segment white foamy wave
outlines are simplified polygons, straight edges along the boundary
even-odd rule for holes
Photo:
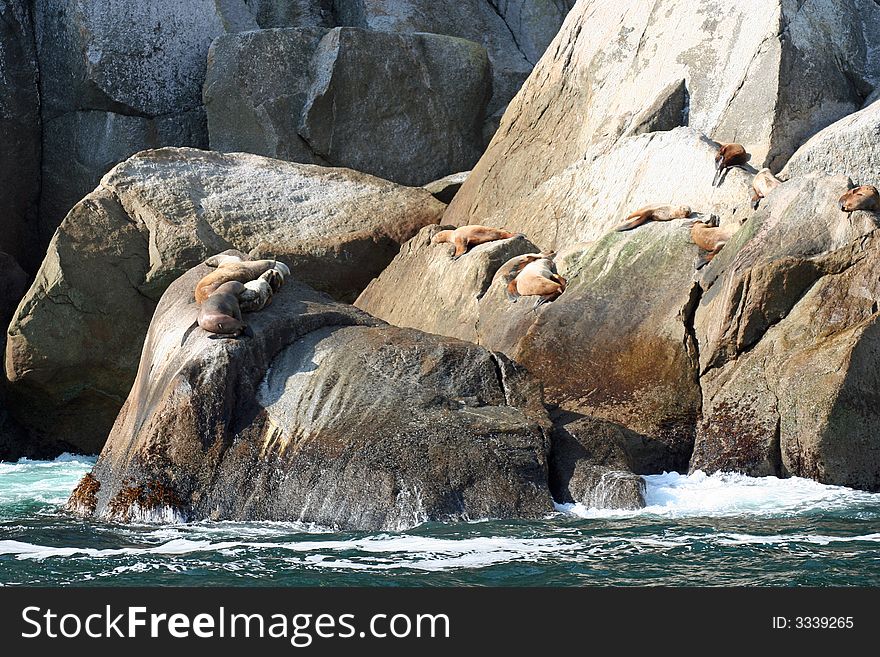
[[[338,569],[361,569],[384,570],[407,569],[430,571],[485,567],[490,565],[515,561],[538,561],[545,558],[557,558],[562,554],[575,554],[579,548],[575,542],[556,538],[522,539],[498,537],[481,537],[461,539],[443,539],[413,536],[378,535],[364,538],[340,541],[293,541],[283,543],[174,539],[160,545],[142,548],[101,549],[80,547],[55,547],[10,540],[0,541],[0,555],[12,555],[19,559],[37,560],[73,557],[104,559],[126,556],[141,557],[151,555],[176,556],[215,552],[234,555],[244,550],[252,551],[277,550],[303,554],[301,561],[304,565]],[[349,556],[359,552],[359,557]]]
[[[16,462],[0,462],[0,506],[30,501],[46,504],[59,505],[65,503],[71,492],[79,481],[94,465],[97,457],[74,455],[66,453],[51,461],[35,461],[23,458]]]
[[[644,476],[646,487],[646,507],[638,510],[618,510],[589,508],[581,504],[556,504],[557,511],[583,518],[613,518],[652,515],[670,518],[693,517],[720,517],[746,515],[781,516],[880,504],[880,494],[821,484],[812,480],[800,478],[752,477],[734,473],[715,473],[711,475],[698,471],[689,475],[674,473]]]

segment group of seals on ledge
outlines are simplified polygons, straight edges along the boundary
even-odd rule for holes
[[[237,256],[227,255],[217,255],[207,259],[204,263],[217,269],[201,279],[195,287],[194,296],[199,308],[197,323],[200,328],[213,334],[237,336],[245,332],[247,327],[242,318],[242,313],[259,311],[270,303],[273,294],[278,291],[291,270],[283,263],[273,260],[246,261]]]
[[[695,268],[700,269],[712,260],[732,236],[737,228],[722,228],[717,215],[710,215],[708,220],[696,219],[691,220],[691,240],[705,252],[695,260]],[[615,230],[626,231],[651,221],[666,221],[678,218],[689,218],[693,214],[689,206],[651,205],[644,207],[629,215]],[[746,167],[751,156],[740,143],[719,143],[715,161],[715,174],[712,183],[713,187],[721,184],[728,170],[734,166],[753,173],[755,169]],[[848,191],[838,201],[839,208],[846,213],[858,210],[880,211],[880,194],[874,186],[864,185]],[[766,166],[755,173],[752,184],[751,207],[757,211],[761,200],[782,183]]]

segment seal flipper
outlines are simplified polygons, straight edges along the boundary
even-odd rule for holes
[[[647,223],[648,219],[646,214],[636,213],[628,216],[626,221],[622,223],[615,228],[615,232],[620,232],[627,231]]]
[[[180,342],[180,346],[183,347],[187,339],[194,329],[198,328],[199,324],[198,323],[198,319],[196,319],[185,331]]]

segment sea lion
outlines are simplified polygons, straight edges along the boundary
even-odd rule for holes
[[[691,227],[691,240],[705,252],[696,259],[694,266],[698,270],[710,262],[721,250],[729,240],[733,233],[728,229],[720,227],[720,219],[715,215],[711,215],[706,221],[695,220]]]
[[[239,294],[239,303],[242,312],[254,312],[260,310],[270,303],[274,292],[278,290],[283,282],[283,275],[275,268],[267,270],[256,279],[243,284],[245,289]]]
[[[719,149],[715,159],[716,172],[712,182],[713,187],[721,184],[728,170],[733,167],[738,167],[742,168],[749,160],[751,156],[747,153],[742,145],[737,143],[719,143]]]
[[[492,281],[499,279],[503,281],[508,299],[515,302],[519,296],[516,290],[516,286],[511,286],[511,284],[525,266],[530,263],[543,258],[553,258],[556,253],[552,252],[543,253],[537,253],[525,254],[513,257],[498,269]]]
[[[544,303],[552,301],[559,297],[566,290],[567,280],[558,274],[552,258],[544,254],[538,254],[538,258],[527,257],[519,263],[517,272],[510,280],[507,286],[507,297],[515,302],[521,296],[537,296],[534,306],[536,308]],[[536,254],[527,254],[531,256]]]
[[[876,212],[880,211],[880,193],[877,188],[871,185],[862,185],[848,191],[840,197],[838,204],[841,211],[849,213],[860,210]]]
[[[753,210],[757,210],[761,199],[765,198],[770,192],[783,183],[766,167],[758,171],[752,182],[752,192],[751,201]]]
[[[246,325],[242,320],[241,308],[239,299],[246,289],[243,283],[233,280],[220,284],[204,301],[200,307],[197,322],[198,326],[204,330],[216,334],[237,336],[242,334],[246,329]]]
[[[200,304],[221,285],[230,281],[245,283],[256,279],[265,272],[271,269],[277,270],[282,278],[290,276],[290,270],[285,264],[274,260],[265,260],[245,261],[235,256],[220,255],[211,257],[204,262],[210,266],[216,266],[215,270],[204,277],[198,282],[195,288],[195,297],[196,303]]]
[[[691,208],[687,206],[659,205],[650,205],[641,208],[626,217],[626,220],[614,229],[619,232],[630,230],[650,221],[666,221],[679,218],[685,218],[691,215]]]
[[[455,247],[452,258],[454,260],[458,259],[472,247],[487,242],[511,238],[521,234],[514,233],[501,229],[480,225],[468,225],[452,229],[442,230],[435,234],[431,240],[432,244],[449,243],[454,244]]]

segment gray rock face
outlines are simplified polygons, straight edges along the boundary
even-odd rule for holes
[[[244,0],[259,26],[264,29],[294,27],[332,27],[332,0]]]
[[[550,478],[550,489],[557,503],[579,503],[591,508],[622,509],[632,509],[644,507],[645,483],[641,477],[633,474],[626,453],[639,438],[621,426],[587,417],[564,413],[554,419],[552,447],[549,458]]]
[[[513,256],[540,251],[536,246],[521,236],[478,245],[456,261],[452,260],[453,246],[448,244],[432,244],[431,239],[440,230],[440,226],[428,226],[406,243],[390,265],[368,286],[355,302],[356,306],[377,317],[398,326],[413,328],[474,342],[479,340],[479,302],[488,289],[497,270]]]
[[[188,330],[197,313],[190,290],[209,269],[200,265],[173,283],[163,296],[149,330],[138,377],[93,472],[72,495],[70,508],[100,517],[126,521],[177,515],[193,519],[297,520],[353,530],[400,530],[428,520],[462,520],[489,517],[540,517],[552,509],[547,482],[546,453],[550,447],[541,427],[547,424],[538,389],[510,362],[469,343],[385,325],[349,306],[340,305],[294,281],[284,285],[265,310],[248,315],[254,336],[237,340],[210,340],[204,332]]]
[[[31,14],[26,4],[17,0],[0,0],[0,145],[0,206],[3,210],[0,220],[0,250],[11,254],[32,271],[37,267],[40,257],[36,239],[37,227],[37,207],[40,185],[40,104],[38,89],[38,70]]]
[[[695,334],[699,343],[702,374],[703,410],[690,469],[742,471],[748,474],[809,477],[822,482],[872,490],[880,490],[880,418],[875,401],[880,395],[880,380],[874,368],[878,351],[877,306],[880,290],[875,271],[880,253],[876,237],[876,215],[862,212],[847,215],[837,210],[836,198],[848,188],[847,178],[841,176],[794,178],[775,191],[765,207],[743,228],[742,237],[727,246],[713,265],[714,273],[701,284],[708,288],[696,313]]]
[[[431,182],[423,186],[427,190],[436,198],[442,202],[449,204],[463,184],[470,172],[466,171],[452,174]]]
[[[179,144],[203,145],[207,143],[204,112],[200,107],[190,111],[154,119],[103,111],[77,111],[65,113],[46,121],[43,132],[43,144],[44,148],[41,211],[42,217],[63,217],[83,196],[96,187],[102,176],[120,162],[144,149]],[[40,239],[44,243],[48,243],[57,226],[56,220],[41,221]]]
[[[492,67],[493,83],[493,95],[487,111],[488,119],[485,133],[490,137],[494,133],[501,115],[559,29],[567,13],[575,3],[570,0],[457,0],[453,2],[430,0],[334,0],[338,24],[394,32],[424,32],[456,36],[483,44],[488,52]]]
[[[46,129],[42,170],[46,181],[41,194],[40,233],[46,241],[75,201],[91,191],[110,167],[137,150],[164,145],[207,146],[205,121],[201,106],[201,90],[205,74],[205,58],[212,38],[226,33],[258,28],[243,0],[195,0],[183,3],[173,0],[157,0],[147,3],[126,3],[115,0],[36,0],[34,7],[43,119]],[[73,153],[75,175],[68,177]]]
[[[19,302],[27,291],[27,275],[12,256],[0,251],[0,325],[5,329],[0,339],[0,344],[4,344],[6,339],[5,328],[9,323]]]
[[[36,434],[51,436],[74,445],[80,452],[95,453],[100,449],[133,381],[142,343],[156,302],[170,282],[207,257],[232,246],[260,257],[276,257],[290,265],[296,279],[317,283],[341,298],[352,299],[390,262],[402,244],[426,224],[437,222],[444,207],[425,190],[406,188],[353,171],[293,164],[249,155],[226,155],[190,149],[162,149],[142,152],[119,165],[104,177],[101,186],[75,206],[51,241],[46,258],[11,327],[5,366],[18,417]]]
[[[857,185],[880,185],[880,102],[876,101],[872,104],[834,123],[817,134],[796,151],[782,172],[782,176],[795,177],[815,173],[830,175],[842,174],[847,176]]]
[[[326,163],[315,155],[298,133],[300,119],[311,83],[310,62],[326,30],[318,28],[261,30],[220,37],[214,41],[208,54],[207,75],[203,94],[212,149],[227,152],[247,152],[285,160],[307,163]]]
[[[646,12],[643,0],[581,0],[569,14],[559,34],[507,112],[495,138],[450,207],[444,222],[454,224],[487,223],[492,216],[504,216],[509,223],[510,215],[578,163],[609,152],[633,128],[650,122],[643,110],[668,107],[669,87],[685,79],[687,94],[687,125],[719,141],[738,141],[752,154],[751,165],[779,170],[795,150],[815,132],[861,107],[865,98],[880,81],[876,58],[880,20],[880,5],[864,0],[775,0],[738,3],[659,1]],[[575,214],[587,214],[592,203],[587,199],[575,208]],[[570,205],[572,195],[557,196],[560,205]],[[547,211],[560,209],[555,202]]]
[[[454,172],[471,169],[483,151],[482,125],[491,90],[490,68],[485,49],[476,43],[462,39],[432,34],[399,35],[345,28],[330,31],[320,44],[313,63],[316,75],[303,112],[300,133],[314,152],[329,162],[340,164],[403,184],[422,185]]]
[[[327,32],[319,28],[259,31],[220,38],[211,47],[204,98],[208,114],[211,147],[226,151],[244,151],[300,162],[345,166],[403,184],[421,185],[454,172],[470,169],[481,155],[484,144],[481,129],[492,84],[486,51],[478,44],[453,37],[427,34],[393,34],[341,27]]]

